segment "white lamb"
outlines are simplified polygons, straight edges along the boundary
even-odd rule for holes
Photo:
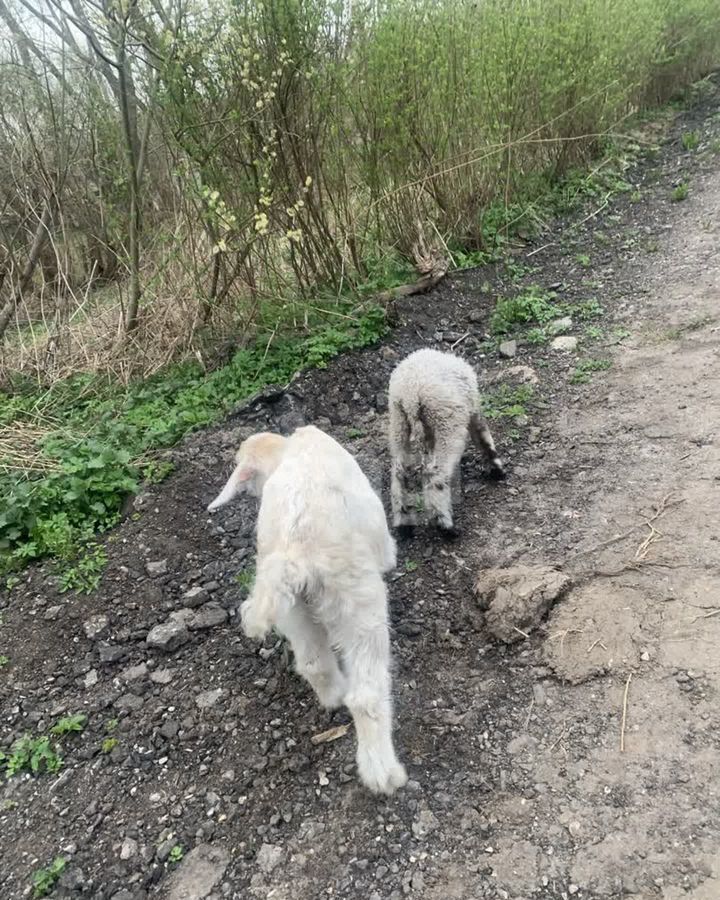
[[[444,536],[454,538],[459,534],[453,524],[451,488],[452,477],[465,449],[469,432],[475,444],[483,450],[490,464],[493,478],[505,478],[505,472],[496,451],[492,436],[481,412],[477,375],[470,365],[455,355],[430,349],[421,349],[409,355],[393,370],[389,385],[389,440],[392,459],[391,484],[391,500],[394,525],[402,537],[410,536],[416,523],[416,515],[409,489],[409,469],[413,461],[413,444],[421,448],[424,504],[429,515]]]
[[[267,432],[252,436],[241,445],[236,458],[236,468],[219,496],[207,508],[214,511],[243,490],[262,497],[257,524],[257,567],[254,587],[241,609],[242,626],[248,637],[262,639],[273,626],[286,636],[293,648],[297,670],[311,684],[323,706],[331,709],[344,703],[352,714],[357,734],[357,764],[361,780],[373,792],[389,794],[406,783],[406,772],[396,755],[392,740],[392,715],[387,595],[382,575],[396,566],[396,547],[388,528],[382,504],[352,455],[319,429],[311,426],[298,428],[289,438]]]

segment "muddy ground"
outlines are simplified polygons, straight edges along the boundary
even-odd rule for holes
[[[32,872],[61,854],[67,862],[55,896],[106,898],[359,898],[363,900],[529,898],[720,898],[720,434],[720,175],[718,91],[709,86],[670,123],[661,151],[625,172],[634,192],[598,199],[518,252],[516,262],[536,268],[518,281],[556,289],[560,303],[599,298],[605,315],[588,322],[574,317],[575,353],[519,341],[515,358],[504,359],[484,340],[496,294],[518,292],[517,268],[459,274],[429,296],[403,301],[399,325],[381,346],[346,356],[177,448],[178,472],[137,499],[135,511],[107,542],[109,566],[94,596],[58,595],[46,569],[34,569],[1,601],[0,652],[11,660],[0,672],[0,747],[26,733],[43,734],[63,714],[85,713],[85,730],[61,739],[64,764],[58,775],[17,776],[0,788],[0,898],[28,896]],[[527,414],[492,422],[511,475],[505,484],[486,481],[478,457],[467,452],[457,517],[463,537],[450,546],[424,528],[400,550],[399,568],[390,585],[398,749],[412,780],[392,799],[373,798],[355,780],[353,730],[333,742],[314,744],[311,737],[349,721],[346,711],[325,714],[292,671],[284,648],[271,640],[261,649],[240,635],[237,612],[252,565],[253,503],[244,500],[211,520],[203,510],[227,475],[234,448],[245,435],[265,426],[287,430],[305,421],[325,427],[353,451],[387,498],[386,385],[393,364],[413,348],[451,345],[477,367],[490,392],[500,383],[536,382]],[[536,629],[509,647],[492,637],[472,588],[486,567],[536,563],[559,566],[574,585]],[[185,643],[166,651],[147,646],[148,631],[172,617],[186,621]],[[613,367],[577,384],[569,377],[587,357],[613,359]],[[687,200],[673,203],[671,193],[680,181],[690,185]],[[688,152],[680,137],[696,130],[700,146]]]

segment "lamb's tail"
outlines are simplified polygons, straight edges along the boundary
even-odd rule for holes
[[[312,573],[304,563],[281,552],[274,552],[259,561],[254,585],[249,598],[243,605],[241,612],[243,630],[248,637],[262,639],[272,627],[281,621],[309,588],[312,577]]]

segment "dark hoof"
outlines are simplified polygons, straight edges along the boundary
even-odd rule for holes
[[[409,540],[414,536],[415,526],[410,524],[404,524],[396,527],[396,534],[400,540]]]
[[[436,527],[442,538],[447,541],[456,541],[460,536],[460,531],[454,526],[446,527],[436,522]]]
[[[507,474],[504,469],[500,468],[493,468],[489,471],[488,476],[490,480],[499,481],[507,479]]]

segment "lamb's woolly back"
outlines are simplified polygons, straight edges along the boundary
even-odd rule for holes
[[[382,503],[352,455],[332,438],[313,426],[306,426],[296,430],[287,441],[281,463],[265,483],[258,523],[258,550],[261,554],[271,547],[277,552],[281,550],[293,558],[320,560],[326,575],[348,564],[348,547],[352,548],[352,565],[359,569],[368,565],[385,573],[395,566],[395,544],[389,532]]]
[[[443,400],[453,405],[463,404],[469,406],[479,403],[477,375],[471,366],[457,355],[428,348],[423,348],[412,353],[398,364],[391,375],[389,386],[389,395],[407,408],[408,412],[425,402],[432,406]]]
[[[504,471],[496,452],[492,436],[482,415],[477,375],[472,367],[456,355],[427,348],[416,351],[400,362],[391,375],[389,387],[390,448],[393,461],[391,492],[394,524],[404,535],[413,529],[416,515],[409,493],[407,470],[412,461],[413,449],[422,449],[425,507],[445,536],[454,537],[458,533],[453,525],[450,480],[466,446],[468,434],[485,453],[496,476],[503,477]]]

